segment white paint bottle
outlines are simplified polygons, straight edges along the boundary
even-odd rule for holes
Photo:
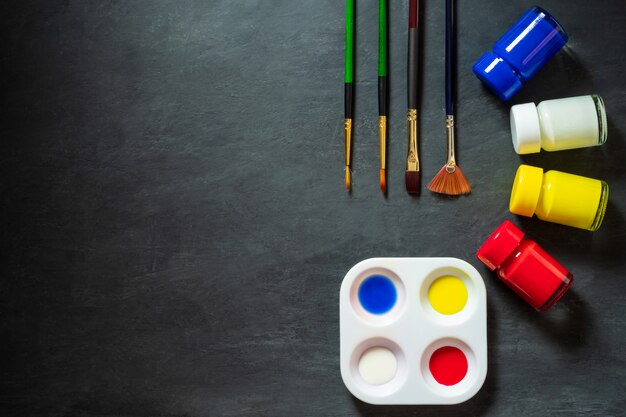
[[[510,120],[513,146],[518,154],[538,153],[542,148],[547,151],[554,151],[596,146],[604,144],[607,136],[607,121],[604,103],[601,97],[597,95],[582,96],[542,101],[537,107],[534,103],[527,103],[513,106],[510,111]]]

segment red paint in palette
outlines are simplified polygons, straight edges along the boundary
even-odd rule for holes
[[[468,362],[464,353],[458,348],[450,346],[446,346],[436,350],[432,355],[429,362],[429,369],[435,380],[440,384],[448,386],[456,385],[466,376],[468,368]]]

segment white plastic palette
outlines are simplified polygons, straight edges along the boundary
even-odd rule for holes
[[[456,404],[467,400],[476,394],[483,384],[487,371],[486,293],[484,282],[478,271],[468,263],[456,258],[371,258],[363,261],[352,267],[343,280],[340,292],[340,364],[343,381],[350,392],[364,402],[375,404]],[[442,314],[440,306],[433,307],[435,288],[432,284],[442,277],[450,277],[466,288],[466,300],[461,310],[452,314]],[[370,291],[395,291],[395,296],[384,300],[363,298],[364,288]],[[438,294],[444,301],[447,294]],[[445,356],[451,353],[457,356]]]

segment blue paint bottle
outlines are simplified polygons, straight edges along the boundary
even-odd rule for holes
[[[473,65],[473,71],[480,80],[494,93],[504,100],[508,100],[522,87],[522,83],[528,81],[543,67],[545,63],[561,49],[567,41],[568,37],[564,29],[555,18],[542,8],[535,6],[526,12],[495,44],[492,52],[487,52]]]

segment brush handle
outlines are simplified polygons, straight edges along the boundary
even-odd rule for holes
[[[454,17],[454,0],[446,0],[445,23],[445,94],[446,115],[454,115],[453,96],[454,94],[454,68],[455,64],[454,37],[455,32]]]
[[[419,0],[409,0],[409,7],[408,32],[408,62],[407,66],[408,70],[407,78],[408,96],[408,109],[417,109],[418,85],[418,80],[419,34],[418,30],[419,16]]]
[[[345,68],[344,77],[345,87],[344,91],[345,117],[347,119],[353,119],[353,73],[354,41],[354,0],[346,0],[346,28],[345,63]]]
[[[387,0],[379,0],[379,34],[378,57],[378,92],[379,112],[379,116],[386,116],[387,114],[388,91],[387,74]]]
[[[354,36],[354,0],[346,0],[346,15],[345,19],[346,25],[346,34],[345,38],[346,42],[345,47],[345,75],[344,79],[345,83],[353,83],[353,58]]]

